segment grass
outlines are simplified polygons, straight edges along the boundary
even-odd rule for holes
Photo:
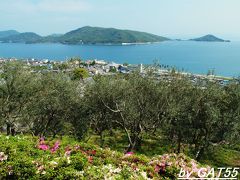
[[[149,157],[151,157],[155,155],[159,155],[173,152],[173,150],[171,144],[160,136],[145,136],[143,139],[141,147],[136,153],[141,154],[143,154]],[[110,135],[109,133],[105,132],[103,148],[110,148],[113,150],[121,152],[125,152],[126,149],[128,145],[128,140],[125,134],[119,131],[115,131],[114,133]],[[85,141],[91,144],[96,144],[101,147],[101,143],[100,136],[96,135],[91,135],[87,141]]]
[[[228,147],[221,145],[218,146],[209,148],[208,152],[206,152],[206,155],[202,158],[201,162],[205,164],[208,164],[215,167],[220,167],[224,166],[231,167],[239,167],[240,165],[240,154],[239,147],[237,146],[233,147],[235,148]],[[148,157],[152,157],[156,155],[160,155],[168,153],[173,153],[175,148],[169,141],[165,139],[160,136],[146,136],[148,137],[144,137],[140,150],[135,153],[139,154],[143,154],[147,156]],[[123,152],[124,152],[127,147],[128,143],[127,138],[122,132],[118,131],[117,131],[112,134],[105,133],[104,143],[103,148],[109,148],[116,151]],[[97,144],[98,146],[102,146],[101,145],[100,137],[96,135],[92,135],[87,142],[91,144]],[[189,148],[184,148],[184,153],[185,153],[191,157],[193,157]]]
[[[207,153],[202,161],[204,163],[217,167],[239,167],[240,165],[240,151],[235,150],[220,146],[212,148],[208,153]]]

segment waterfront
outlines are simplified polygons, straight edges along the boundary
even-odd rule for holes
[[[108,61],[113,61],[117,63],[122,63],[127,62],[131,64],[151,64],[155,59],[159,60],[161,64],[165,64],[171,66],[176,66],[179,70],[184,69],[184,71],[195,73],[206,74],[208,70],[213,69],[217,75],[228,76],[238,76],[240,73],[240,42],[222,43],[218,43],[179,41],[170,41],[156,44],[138,45],[117,46],[97,45],[73,45],[51,44],[10,44],[0,43],[0,57],[33,58],[56,60],[64,60],[71,57],[78,56],[84,59],[102,59]]]

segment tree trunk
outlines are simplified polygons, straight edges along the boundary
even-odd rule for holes
[[[111,137],[114,136],[114,132],[113,132],[112,128],[110,128],[109,133],[109,134]]]
[[[204,147],[200,147],[198,151],[197,152],[196,156],[196,160],[199,161],[204,153]]]
[[[103,147],[104,143],[104,138],[102,130],[100,133],[100,146]]]
[[[139,151],[141,148],[142,139],[139,137],[138,136],[130,138],[133,139],[132,143],[129,142],[129,145],[126,151],[126,152]]]
[[[53,136],[53,140],[56,136],[57,134],[54,130],[53,134],[52,138]]]
[[[135,146],[134,144],[130,143],[129,144],[129,145],[127,149],[126,150],[126,154],[128,152],[132,152],[134,150]]]
[[[141,148],[142,139],[141,138],[137,136],[135,142],[135,148],[134,146],[135,150],[139,151]]]
[[[7,135],[8,137],[11,133],[11,124],[10,123],[6,123],[7,127]]]
[[[177,153],[179,154],[181,151],[181,138],[182,140],[181,136],[178,137],[177,148]]]
[[[14,136],[15,136],[16,133],[15,128],[16,127],[11,127],[11,135]]]

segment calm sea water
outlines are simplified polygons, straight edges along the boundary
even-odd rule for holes
[[[216,74],[227,76],[240,76],[240,42],[223,43],[211,42],[199,42],[177,41],[172,41],[170,42],[165,42],[156,44],[140,45],[118,46],[96,45],[73,45],[51,44],[10,44],[0,43],[0,57],[32,58],[48,59],[55,60],[64,60],[70,57],[78,56],[84,59],[101,59],[122,63],[127,62],[131,64],[151,64],[155,59],[159,60],[161,64],[165,64],[179,68],[189,72],[204,74],[206,74],[209,69],[214,69]]]

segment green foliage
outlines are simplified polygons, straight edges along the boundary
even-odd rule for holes
[[[74,69],[72,77],[73,80],[78,80],[83,79],[89,77],[88,71],[86,69],[82,68],[78,68]]]
[[[7,63],[3,65],[3,71],[0,75],[1,76],[0,91],[0,123],[1,127],[6,128],[8,134],[12,133],[13,135],[18,132],[30,132],[36,135],[49,135],[66,134],[64,133],[77,135],[78,138],[82,138],[86,131],[89,122],[83,117],[82,105],[80,102],[80,93],[78,88],[82,85],[77,84],[71,80],[69,76],[64,74],[44,73],[33,73],[19,62],[15,63]]]
[[[100,179],[117,179],[121,180],[130,179],[138,179],[143,180],[148,178],[153,179],[158,179],[162,178],[167,179],[174,179],[181,168],[191,168],[191,164],[195,163],[198,168],[203,167],[202,165],[197,163],[193,160],[181,154],[180,155],[172,154],[166,154],[162,156],[156,156],[151,158],[141,155],[126,155],[122,153],[113,151],[109,149],[103,149],[92,145],[79,142],[71,138],[64,136],[60,141],[60,146],[56,152],[52,153],[48,150],[45,151],[38,148],[39,142],[36,136],[19,136],[13,137],[5,136],[0,134],[0,151],[1,155],[0,164],[0,179],[91,179],[95,180]],[[156,166],[162,162],[167,160],[170,166],[166,168],[166,173],[162,174],[155,170]],[[58,139],[46,139],[45,142],[49,145],[53,144]],[[2,155],[6,156],[6,158],[2,159]]]
[[[222,143],[229,145],[224,149],[231,149],[234,154],[239,151],[240,137],[240,86],[237,81],[228,85],[223,86],[207,81],[195,84],[178,74],[174,74],[169,81],[158,80],[150,73],[144,76],[137,74],[115,74],[111,76],[94,76],[94,82],[90,83],[77,80],[87,77],[86,70],[82,68],[75,69],[74,73],[33,72],[19,62],[14,63],[9,62],[2,65],[0,76],[0,121],[1,131],[14,135],[21,132],[33,134],[37,136],[55,137],[69,135],[79,139],[83,139],[98,143],[101,147],[109,147],[121,151],[142,153],[150,156],[167,152],[185,153],[198,160],[204,160],[211,157],[206,156],[214,146],[220,147]],[[115,157],[105,152],[109,156],[104,159],[97,159],[92,163],[96,164],[103,163],[117,164]],[[73,169],[80,169],[86,166],[86,157],[75,154],[74,159],[81,159],[81,163],[75,162]],[[30,156],[38,156],[40,152],[32,151],[30,146],[19,143],[18,150],[30,152]],[[13,153],[14,145],[5,148],[5,152]],[[73,62],[69,62],[70,67],[77,60],[81,66],[81,58],[74,58]],[[66,160],[61,160],[62,167],[70,170],[66,164]],[[223,161],[229,162],[224,154]],[[52,169],[51,173],[57,175]],[[93,172],[98,171],[93,168]]]
[[[60,64],[53,64],[53,69],[56,70],[61,70],[62,71],[68,69],[69,67],[68,63],[62,63]]]
[[[78,84],[75,83],[69,79],[69,77],[62,74],[44,74],[39,77],[37,87],[38,91],[31,97],[32,99],[30,103],[28,103],[26,111],[26,121],[28,122],[30,130],[36,135],[52,135],[54,136],[58,134],[77,134],[78,138],[82,137],[86,130],[86,126],[88,125],[87,121],[82,115],[83,111],[82,104],[77,89]]]
[[[207,154],[206,153],[201,161],[202,162],[206,163],[204,164],[209,164],[216,167],[224,167],[222,166],[231,167],[238,167],[240,162],[240,158],[239,160],[240,155],[240,151],[234,150],[228,147],[225,147],[221,145],[222,146],[217,146],[213,147],[209,150]]]
[[[90,65],[93,66],[97,63],[96,62],[95,60],[93,61],[92,61]]]
[[[21,62],[10,62],[3,65],[2,70],[3,71],[0,75],[1,80],[0,87],[0,120],[0,124],[8,126],[7,127],[7,132],[9,135],[11,130],[13,135],[14,133],[15,135],[15,127],[16,123],[20,123],[22,119],[19,117],[23,117],[24,105],[28,103],[28,97],[32,95],[33,92],[34,94],[35,88],[32,82],[33,82],[34,75],[31,74],[30,71],[22,66]]]
[[[166,105],[164,102],[166,95],[162,88],[165,86],[160,86],[149,78],[143,78],[135,74],[127,76],[121,76],[121,75],[113,77],[100,77],[95,79],[95,83],[87,88],[85,97],[88,99],[89,105],[94,111],[92,119],[96,126],[96,131],[101,134],[104,130],[108,129],[119,128],[126,133],[126,135],[129,141],[129,146],[127,151],[137,148],[137,149],[141,147],[142,136],[144,132],[150,133],[155,130],[158,124],[160,124],[163,119],[163,111]],[[156,92],[163,92],[160,94]]]
[[[151,76],[143,78],[137,75],[132,74],[130,75],[120,75],[112,77],[100,77],[95,78],[95,83],[87,87],[85,95],[93,112],[91,118],[91,123],[94,130],[101,138],[102,143],[104,143],[104,131],[108,130],[110,131],[118,129],[125,133],[129,145],[126,151],[136,150],[141,151],[142,142],[144,141],[144,134],[151,135],[157,132],[169,141],[176,152],[186,151],[186,153],[191,153],[196,159],[200,159],[215,142],[217,144],[223,141],[227,141],[232,143],[238,142],[239,132],[239,90],[238,92],[239,84],[233,84],[223,87],[208,81],[202,88],[202,85],[194,85],[188,80],[178,75],[170,82],[160,81],[158,82],[151,80]]]
[[[118,70],[114,67],[110,68],[109,72],[114,73],[118,72],[116,71]]]

